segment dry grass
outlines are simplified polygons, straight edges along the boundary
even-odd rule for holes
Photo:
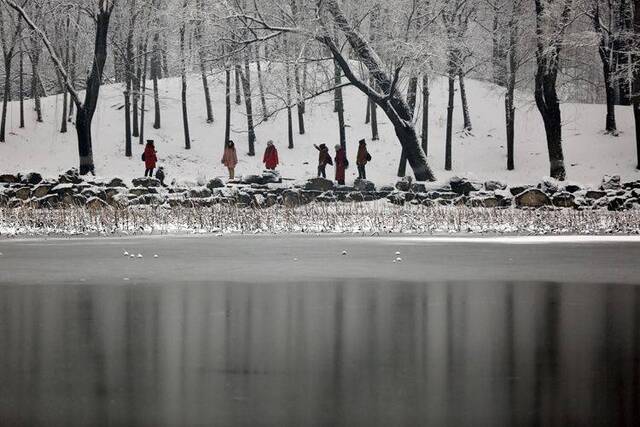
[[[277,206],[266,209],[249,209],[220,204],[209,208],[189,208],[143,207],[90,209],[84,208],[51,209],[17,208],[0,208],[0,236],[58,235],[106,235],[184,233],[404,233],[430,234],[453,233],[497,233],[535,235],[540,234],[636,234],[640,232],[640,211],[610,212],[602,210],[585,211],[565,210],[536,211],[530,210],[451,207],[396,206],[383,202],[353,204],[313,204],[293,209]]]

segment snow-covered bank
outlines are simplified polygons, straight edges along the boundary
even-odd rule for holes
[[[294,233],[405,234],[492,234],[523,235],[573,234],[582,235],[611,234],[631,235],[640,234],[640,211],[613,212],[601,210],[580,211],[570,210],[538,211],[509,209],[493,209],[458,207],[428,207],[420,205],[397,206],[384,202],[364,202],[366,203],[319,204],[315,203],[295,208],[276,206],[266,209],[249,209],[220,204],[205,208],[160,207],[142,206],[123,208],[102,208],[96,209],[76,207],[62,209],[0,208],[0,237],[76,235],[100,235],[104,236],[196,233],[274,234]]]
[[[440,181],[456,175],[478,180],[497,179],[511,185],[538,182],[549,173],[548,157],[542,121],[529,94],[520,94],[516,116],[516,171],[506,171],[503,90],[485,82],[468,81],[468,93],[474,130],[472,136],[455,133],[453,145],[453,171],[443,171],[446,106],[446,81],[433,78],[430,101],[429,161]],[[226,173],[220,162],[224,133],[224,86],[217,73],[211,80],[216,122],[207,125],[200,76],[189,78],[189,103],[192,150],[183,149],[179,79],[161,79],[162,129],[152,129],[148,113],[145,131],[146,137],[155,139],[161,166],[165,167],[168,180],[203,182]],[[563,136],[568,179],[586,185],[598,184],[604,174],[618,174],[626,181],[640,179],[640,174],[636,169],[633,119],[631,107],[617,107],[617,122],[621,133],[618,138],[603,134],[605,105],[562,104]],[[237,173],[241,175],[255,174],[262,170],[262,153],[268,140],[274,140],[280,155],[282,176],[300,181],[315,175],[317,154],[312,144],[324,142],[331,146],[338,141],[338,124],[333,109],[332,94],[328,93],[307,106],[305,135],[295,135],[295,149],[286,149],[286,114],[282,113],[257,127],[256,157],[247,156],[246,118],[243,105],[232,105],[233,139],[237,142],[239,161]],[[74,128],[65,134],[58,133],[62,99],[60,95],[42,99],[45,123],[36,123],[31,101],[26,102],[27,122],[25,129],[18,128],[18,102],[9,103],[7,143],[0,144],[0,173],[40,171],[46,177],[54,177],[77,164],[77,148]],[[121,85],[104,85],[93,129],[96,170],[101,177],[118,177],[128,180],[143,174],[144,168],[140,158],[143,147],[134,142],[133,158],[124,156],[124,133]],[[368,169],[368,177],[379,185],[395,183],[400,149],[392,127],[386,118],[380,115],[380,141],[368,141],[373,160]],[[348,151],[353,166],[347,172],[347,184],[351,183],[357,175],[355,160],[358,139],[371,137],[370,128],[364,123],[366,100],[355,88],[344,88]],[[454,129],[461,129],[460,105],[456,105]],[[422,112],[418,111],[416,119],[420,124]]]

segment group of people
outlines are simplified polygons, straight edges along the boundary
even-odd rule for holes
[[[329,165],[333,166],[335,160],[335,179],[339,185],[345,185],[345,173],[349,165],[345,149],[339,144],[335,146],[335,156],[332,160],[328,147],[324,144],[316,145],[313,146],[319,151],[318,170],[318,177],[326,178],[326,166]],[[234,142],[230,139],[225,145],[223,156],[220,162],[228,169],[229,179],[235,179],[235,170],[238,160]],[[157,154],[153,140],[148,140],[141,158],[145,163],[145,176],[153,177],[153,172],[156,167],[157,161]],[[361,179],[366,179],[366,165],[372,159],[370,153],[368,152],[365,140],[360,139],[356,160],[358,171],[358,177]],[[279,163],[278,152],[272,140],[269,140],[263,156],[263,162],[267,170],[275,170]],[[163,184],[164,181],[164,173],[161,167],[156,173],[156,178],[160,179]]]
[[[335,160],[335,179],[339,185],[345,185],[345,174],[346,170],[349,166],[349,162],[346,154],[346,150],[340,145],[335,145],[335,156],[333,161],[329,152],[329,148],[324,143],[319,146],[314,144],[314,147],[319,151],[318,170],[318,177],[326,178],[326,166],[329,165],[333,166]],[[366,165],[372,159],[370,153],[368,152],[365,139],[360,140],[356,158],[356,162],[358,169],[358,179],[366,179]]]

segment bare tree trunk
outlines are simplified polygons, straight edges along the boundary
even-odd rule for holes
[[[445,170],[450,171],[452,168],[452,134],[453,118],[454,106],[455,84],[455,74],[450,63],[448,77],[448,98],[447,117],[446,130],[445,153]]]
[[[412,120],[415,113],[416,100],[417,96],[417,86],[418,80],[417,76],[410,76],[407,92],[407,104],[408,104]],[[407,161],[406,154],[404,150],[402,150],[398,169],[397,176],[400,177],[404,177],[406,174],[406,169]]]
[[[6,123],[7,117],[8,102],[10,101],[11,85],[11,58],[4,57],[4,61],[5,73],[4,90],[2,110],[2,116],[0,122],[0,142],[5,142]]]
[[[335,96],[337,109],[338,119],[340,145],[346,152],[346,136],[344,114],[344,106],[342,89],[341,87],[337,87],[335,91]],[[342,83],[341,70],[337,62],[334,62],[335,80],[336,86],[338,86]]]
[[[545,12],[541,0],[535,0],[536,10],[536,27],[537,41],[536,60],[537,66],[535,76],[535,96],[536,104],[544,122],[550,165],[550,176],[561,181],[566,178],[562,145],[562,126],[560,104],[556,89],[556,83],[559,64],[559,55],[560,49],[559,40],[547,47],[544,41],[545,33],[543,21]],[[568,6],[565,10],[568,19]]]
[[[181,71],[181,89],[182,111],[183,127],[184,133],[185,149],[189,150],[191,147],[190,133],[188,119],[187,96],[187,69],[185,48],[186,40],[186,23],[184,19],[180,29],[180,49]],[[184,0],[183,5],[183,10],[187,9],[187,0]]]
[[[145,130],[145,119],[146,111],[145,113],[146,103],[146,85],[147,81],[148,59],[147,49],[148,47],[148,38],[146,38],[143,49],[144,54],[142,70],[141,87],[141,104],[139,130],[139,143],[140,145],[144,144]]]
[[[605,124],[605,132],[614,135],[618,136],[615,115],[616,90],[613,75],[615,72],[614,65],[612,61],[612,50],[609,38],[610,36],[602,26],[600,14],[600,5],[599,1],[594,1],[594,10],[593,21],[595,32],[599,35],[600,39],[598,50],[602,65],[605,89],[607,110]],[[609,7],[612,8],[611,4]]]
[[[139,109],[140,91],[142,68],[142,64],[143,48],[141,43],[139,43],[137,51],[135,72],[132,77],[133,80],[132,85],[133,89],[132,98],[132,137],[139,137]]]
[[[61,75],[58,72],[60,86],[63,93],[61,126],[60,133],[67,133],[68,112],[67,107],[69,99],[68,92],[66,85],[63,80]],[[64,55],[65,66],[68,70],[69,67],[70,57],[69,31],[70,33],[70,15],[67,15],[66,20],[66,36]]]
[[[77,48],[81,15],[79,10],[76,19],[76,24],[74,33],[73,38],[73,44],[71,50],[71,55],[70,62],[68,66],[69,70],[69,77],[72,84],[75,84],[77,63]],[[68,110],[69,111],[67,120],[70,122],[72,121],[72,117],[74,113],[75,104],[72,98],[69,96],[68,105],[69,105]]]
[[[20,123],[19,127],[24,129],[25,125],[24,104],[24,54],[22,44],[20,45],[19,60],[19,96],[20,118]]]
[[[466,92],[466,88],[464,78],[464,73],[460,72],[458,77],[459,77],[460,92],[461,98],[462,109],[463,115],[464,131],[468,133],[472,131],[472,125],[470,116],[468,100]]]
[[[231,71],[229,67],[225,66],[225,121],[225,136],[224,141],[226,145],[230,139],[231,111]]]
[[[159,93],[158,80],[161,72],[160,45],[160,38],[158,32],[155,32],[153,40],[153,50],[150,67],[151,69],[151,75],[153,82],[154,111],[154,118],[153,129],[161,129],[161,117]]]
[[[377,116],[377,104],[372,101],[370,97],[368,98],[370,105],[370,121],[372,136],[372,141],[379,141],[379,136]],[[373,88],[375,86],[375,82],[372,77],[370,80],[370,84]]]
[[[302,91],[299,73],[299,66],[296,61],[296,63],[294,66],[294,72],[296,92],[298,99],[297,106],[298,126],[299,134],[301,135],[305,134],[305,130],[304,115],[305,110],[304,95]]]
[[[207,116],[206,123],[213,123],[214,119],[210,91],[207,74],[204,51],[203,38],[203,32],[202,23],[198,22],[196,29],[196,37],[198,44],[198,54],[200,70],[203,86],[205,105]],[[201,1],[198,2],[198,7],[202,9],[203,5]]]
[[[37,39],[32,42],[32,54],[30,58],[31,60],[32,71],[31,86],[31,93],[34,100],[34,108],[36,112],[36,121],[40,123],[43,122],[41,102],[40,94],[39,69],[40,49],[39,45],[39,41]]]
[[[427,73],[424,73],[422,80],[422,101],[423,105],[422,126],[422,142],[421,146],[426,155],[428,155],[429,124],[429,100],[430,96],[429,85],[429,77]]]
[[[244,96],[247,120],[248,140],[248,147],[249,145],[248,156],[255,156],[255,142],[256,138],[253,120],[252,103],[252,98],[250,78],[250,68],[248,58],[248,56],[245,56],[244,72],[240,69],[239,73],[242,84]]]
[[[268,112],[265,97],[261,63],[259,52],[259,47],[256,47],[256,62],[258,78],[259,89],[261,102],[262,112],[263,121],[268,121]]]
[[[286,75],[286,92],[287,114],[287,128],[288,146],[289,150],[294,148],[293,120],[292,119],[292,110],[291,106],[292,100],[291,91],[291,72],[289,63],[287,60],[285,69]],[[285,51],[287,50],[286,46],[286,40],[285,43]]]
[[[633,73],[633,91],[634,95],[633,102],[633,107],[635,130],[636,147],[637,157],[637,169],[640,169],[640,96],[638,96],[640,93],[640,69],[636,67]],[[635,2],[634,6],[633,23],[633,31],[636,39],[640,38],[640,7]],[[636,54],[634,60],[637,64],[640,60],[640,55]]]
[[[238,64],[235,65],[235,104],[240,106],[241,102],[241,96],[240,89],[241,85],[240,80],[240,76],[241,66]]]

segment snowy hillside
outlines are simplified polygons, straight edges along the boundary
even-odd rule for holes
[[[444,143],[446,108],[445,79],[435,79],[431,88],[429,161],[439,180],[458,175],[481,179],[498,179],[513,183],[536,182],[548,175],[548,161],[544,133],[540,116],[530,98],[520,99],[516,122],[516,171],[506,171],[503,98],[500,89],[484,82],[468,81],[468,88],[474,131],[472,136],[455,135],[453,150],[453,172],[444,172]],[[215,122],[207,125],[200,76],[191,76],[189,83],[189,105],[192,145],[191,151],[184,150],[179,95],[179,79],[161,80],[162,130],[151,129],[152,111],[147,112],[145,136],[155,139],[161,166],[165,167],[170,180],[189,181],[226,175],[220,162],[224,132],[224,83],[212,78]],[[635,168],[635,149],[631,107],[617,107],[618,123],[621,134],[618,138],[602,135],[605,106],[599,105],[563,104],[565,158],[569,180],[589,184],[599,182],[604,174],[620,174],[625,179],[639,179],[640,174]],[[232,137],[236,142],[240,159],[236,173],[241,175],[262,171],[262,153],[269,139],[274,140],[279,150],[283,177],[302,179],[315,175],[317,153],[311,144],[324,142],[332,147],[338,140],[337,116],[333,113],[332,94],[326,94],[308,105],[306,117],[307,135],[295,135],[295,150],[286,149],[286,112],[257,127],[256,157],[248,157],[244,105],[233,105]],[[58,133],[62,99],[60,95],[43,99],[45,123],[35,123],[32,101],[27,101],[27,128],[18,129],[18,102],[10,103],[7,142],[0,145],[0,172],[38,171],[50,177],[77,165],[76,131],[71,127],[66,135]],[[130,179],[145,172],[140,157],[142,148],[135,139],[133,158],[124,157],[124,134],[121,85],[103,86],[93,127],[96,173],[102,177],[119,176]],[[368,171],[369,178],[379,184],[394,183],[400,152],[392,127],[379,111],[381,141],[370,142],[370,127],[364,124],[365,98],[357,89],[345,88],[348,156],[354,161],[358,139],[367,138],[373,159]],[[457,98],[454,129],[461,130],[461,112]],[[347,173],[348,183],[356,177],[355,165]],[[147,106],[153,103],[149,97]]]

